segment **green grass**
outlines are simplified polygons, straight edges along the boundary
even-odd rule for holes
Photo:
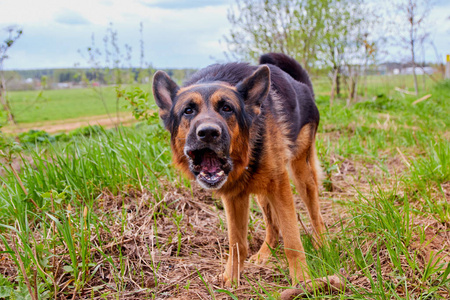
[[[37,122],[62,120],[110,114],[115,115],[118,106],[120,112],[129,111],[125,106],[126,102],[122,99],[119,102],[117,107],[116,96],[116,92],[113,86],[106,87],[88,88],[35,91],[12,91],[8,93],[12,110],[18,123],[33,123]],[[385,95],[398,97],[402,95],[393,89],[396,87],[404,88],[412,85],[413,79],[411,75],[382,76],[374,75],[366,78],[366,85],[363,84],[364,78],[360,79],[359,91],[360,95]],[[314,81],[315,92],[320,95],[329,94],[330,84],[329,80],[325,78],[320,78]],[[426,87],[430,88],[433,82],[427,77],[425,77]],[[150,85],[140,85],[144,91],[150,92],[151,88]],[[344,96],[347,92],[345,82],[342,82],[342,92]],[[419,84],[423,84],[422,76],[419,76]]]
[[[367,97],[371,97],[383,94],[384,95],[400,97],[404,94],[396,90],[396,87],[413,93],[414,80],[412,75],[370,75],[366,77],[358,77],[358,94]],[[313,78],[313,84],[316,94],[323,95],[330,95],[331,83],[330,79],[323,77]],[[419,91],[423,91],[430,90],[435,83],[429,76],[418,75],[418,79]],[[341,92],[344,96],[348,94],[348,85],[343,78],[341,81]],[[439,78],[440,76],[435,74],[434,76]]]
[[[119,112],[128,111],[131,109],[125,107],[126,102],[122,99],[117,103],[115,87],[111,86],[104,87],[72,89],[34,91],[14,91],[8,93],[11,104],[11,108],[15,116],[17,123],[32,123],[37,122],[62,120],[110,114],[114,116],[118,107]],[[140,87],[144,90],[150,92],[150,85]]]
[[[40,150],[31,148],[18,154],[23,163],[23,170],[17,178],[7,163],[2,165],[4,174],[2,179],[3,187],[0,193],[0,230],[7,254],[11,254],[18,269],[23,264],[21,279],[35,276],[39,286],[34,286],[38,294],[43,296],[54,291],[59,292],[55,281],[56,269],[52,275],[48,270],[50,261],[54,256],[50,251],[63,247],[63,252],[58,254],[69,259],[60,267],[74,279],[72,288],[79,291],[90,279],[87,270],[96,266],[91,255],[93,249],[98,247],[105,260],[111,261],[110,257],[102,252],[101,245],[97,246],[90,243],[91,231],[96,232],[102,230],[109,231],[108,226],[99,220],[99,216],[92,213],[97,197],[106,190],[113,194],[119,193],[138,183],[147,186],[158,186],[160,179],[172,180],[173,172],[169,166],[170,154],[167,145],[167,135],[159,125],[152,125],[138,130],[123,128],[118,132],[103,132],[95,138],[76,138],[69,143],[55,144]],[[18,296],[12,286],[4,285],[1,297]],[[163,191],[154,191],[153,196],[159,199]],[[28,160],[23,157],[21,153],[26,153]],[[37,273],[33,274],[32,269]]]
[[[20,299],[31,292],[40,299],[79,298],[121,299],[125,298],[154,299],[173,297],[220,299],[225,296],[238,299],[261,298],[276,299],[290,284],[283,248],[274,249],[272,263],[264,267],[248,265],[238,289],[225,290],[213,279],[220,274],[228,251],[223,207],[218,199],[199,189],[171,168],[168,134],[154,121],[147,125],[96,132],[89,136],[74,135],[67,141],[47,143],[31,141],[11,149],[12,161],[3,158],[0,194],[0,299]],[[317,148],[327,176],[321,198],[329,231],[328,244],[316,251],[307,233],[302,235],[311,276],[320,277],[338,274],[341,268],[349,274],[345,291],[333,293],[319,292],[303,295],[307,298],[334,299],[448,299],[450,295],[450,245],[447,238],[450,221],[450,164],[449,117],[450,81],[430,87],[431,99],[412,105],[418,97],[384,94],[350,106],[340,99],[330,106],[328,96],[318,95],[317,101],[321,114]],[[257,249],[261,242],[264,226],[260,210],[253,202],[250,219],[249,245],[251,249]],[[300,207],[302,219],[309,225],[304,208]],[[15,170],[21,170],[15,176],[9,161]]]

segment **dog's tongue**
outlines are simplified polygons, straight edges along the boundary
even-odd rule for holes
[[[212,152],[208,152],[204,154],[202,164],[201,162],[202,170],[211,174],[212,174],[216,173],[220,171],[220,163],[218,159],[216,154]]]

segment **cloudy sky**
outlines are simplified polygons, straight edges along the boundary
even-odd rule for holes
[[[235,0],[65,0],[0,0],[0,39],[5,40],[6,32],[2,29],[13,24],[23,27],[23,35],[10,50],[9,59],[5,61],[5,69],[56,68],[73,67],[74,65],[87,66],[87,60],[77,50],[84,51],[91,43],[91,38],[93,34],[97,46],[103,50],[103,38],[110,22],[118,33],[118,41],[123,53],[123,45],[128,44],[132,47],[133,65],[139,66],[140,21],[143,23],[143,30],[145,53],[145,61],[157,68],[202,67],[217,61],[225,60],[224,52],[226,48],[223,42],[223,36],[229,32],[230,26],[227,20],[227,9]],[[430,15],[435,27],[433,38],[440,54],[450,53],[450,0],[437,0],[437,4]],[[434,50],[426,56],[435,60]]]

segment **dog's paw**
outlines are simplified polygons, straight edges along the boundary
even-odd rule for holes
[[[236,283],[236,279],[233,280],[227,273],[228,272],[224,272],[222,276],[223,280],[223,283],[226,288],[230,288]]]
[[[262,250],[261,248],[259,252],[255,254],[250,257],[249,261],[253,263],[262,265],[267,263],[270,257],[271,253],[270,251],[260,251]]]

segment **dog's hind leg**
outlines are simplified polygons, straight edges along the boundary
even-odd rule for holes
[[[250,258],[250,262],[251,261],[258,263],[265,263],[271,255],[271,250],[277,246],[279,238],[279,229],[277,217],[267,195],[258,195],[257,198],[258,203],[263,212],[265,224],[266,224],[266,235],[265,240],[262,245],[259,251]]]
[[[300,134],[298,140],[299,147],[295,157],[290,162],[290,167],[291,175],[301,199],[305,203],[312,223],[316,247],[320,246],[323,241],[323,234],[325,231],[325,225],[320,210],[320,205],[318,193],[320,178],[320,169],[314,144],[315,142],[314,135],[306,125]]]
[[[240,273],[244,267],[244,262],[247,256],[248,252],[247,231],[248,233],[249,205],[249,195],[245,193],[241,194],[242,195],[231,197],[225,196],[221,197],[225,208],[228,231],[229,245],[230,252],[225,271],[223,275],[223,279],[226,286],[230,286],[234,283],[238,282]]]

